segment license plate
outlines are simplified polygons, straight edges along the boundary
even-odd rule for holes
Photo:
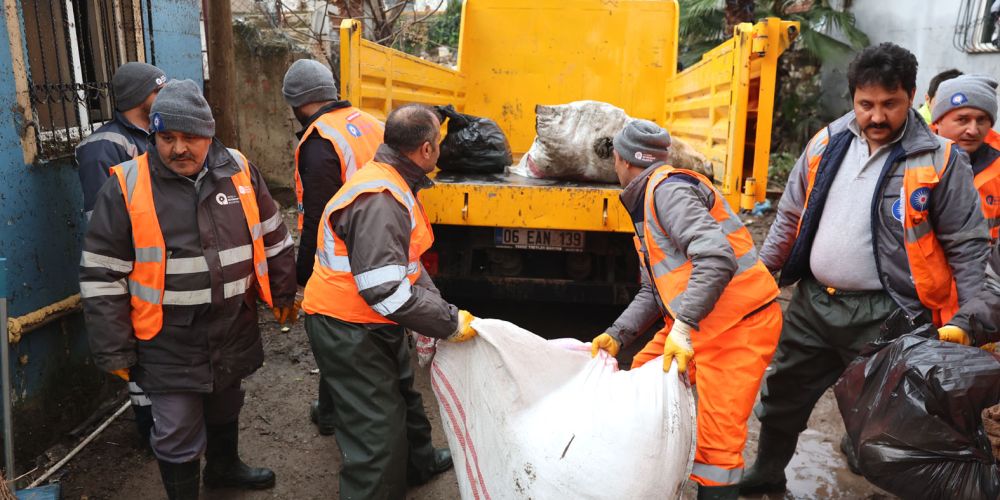
[[[580,231],[542,230],[520,228],[496,228],[495,233],[495,245],[499,247],[546,250],[574,251],[578,252],[583,251],[585,240],[585,233]]]

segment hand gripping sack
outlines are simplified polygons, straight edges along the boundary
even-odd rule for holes
[[[448,119],[447,133],[440,146],[441,150],[438,165],[442,171],[474,173],[500,173],[513,163],[512,152],[506,137],[501,129],[493,120],[459,113],[451,106],[436,106],[439,113]]]
[[[473,324],[480,335],[467,343],[440,343],[431,366],[431,379],[454,462],[463,499],[604,499],[611,498],[650,499],[678,498],[690,471],[694,451],[695,409],[691,390],[679,379],[675,368],[664,374],[660,362],[651,362],[633,371],[618,371],[615,359],[603,353],[591,360],[589,345],[572,339],[546,340],[505,321],[478,319]]]
[[[939,498],[994,499],[1000,497],[1000,474],[982,423],[981,410],[1000,402],[1000,358],[981,349],[905,334],[895,341],[874,344],[850,365],[835,385],[835,395],[863,475],[874,484],[904,499],[935,499]],[[926,333],[937,334],[931,327]]]

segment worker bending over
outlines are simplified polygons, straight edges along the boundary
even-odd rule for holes
[[[686,371],[692,358],[697,363],[690,373],[698,394],[697,447],[691,478],[699,484],[698,499],[736,499],[744,464],[742,456],[747,433],[747,422],[763,375],[776,346],[781,327],[781,310],[775,300],[779,292],[772,276],[760,262],[750,234],[722,196],[707,178],[692,171],[676,169],[667,164],[670,134],[652,122],[639,120],[629,123],[613,140],[616,173],[624,190],[620,199],[632,218],[636,233],[636,246],[642,266],[642,286],[635,299],[608,330],[593,340],[592,354],[601,348],[614,355],[662,316],[667,323],[634,359],[633,369],[661,355],[665,372],[675,360],[681,373]]]
[[[449,341],[466,341],[477,333],[471,328],[472,315],[444,301],[419,259],[433,244],[432,228],[417,197],[418,190],[434,185],[426,174],[434,170],[440,151],[440,123],[436,113],[426,106],[408,105],[390,112],[385,125],[385,143],[377,149],[374,160],[356,172],[327,204],[321,220],[313,272],[305,288],[306,330],[321,374],[332,396],[334,429],[344,462],[339,477],[341,499],[403,499],[408,486],[421,484],[453,465],[449,450],[432,448],[430,427],[420,393],[414,390],[406,330]]]

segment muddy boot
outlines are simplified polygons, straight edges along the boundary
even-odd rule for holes
[[[215,488],[266,489],[275,486],[275,473],[269,469],[249,467],[238,456],[238,421],[227,424],[207,426],[206,464],[204,470],[204,483],[207,488]]]
[[[759,437],[757,459],[753,466],[747,471],[739,485],[739,495],[758,495],[766,493],[783,493],[786,489],[786,478],[784,470],[794,454],[798,437],[797,435],[791,436],[762,427]]]
[[[737,500],[740,493],[740,485],[710,486],[698,485],[697,500]]]
[[[329,416],[322,414],[320,410],[320,404],[319,400],[313,400],[310,405],[310,419],[317,428],[320,435],[328,436],[334,434],[335,430],[335,426],[330,420]]]
[[[841,452],[843,453],[847,462],[849,470],[856,475],[862,475],[857,457],[854,452],[854,449],[849,436],[845,433],[841,440],[840,447]]]
[[[163,484],[169,500],[197,500],[199,497],[200,481],[200,475],[199,471],[200,463],[200,458],[189,462],[177,464],[158,460],[159,467]]]

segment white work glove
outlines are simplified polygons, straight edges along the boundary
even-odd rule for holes
[[[675,319],[672,327],[664,343],[663,360],[663,368],[664,372],[669,371],[671,363],[676,358],[678,366],[678,371],[682,373],[686,371],[688,363],[694,354],[691,344],[690,333],[693,327],[681,321]]]

